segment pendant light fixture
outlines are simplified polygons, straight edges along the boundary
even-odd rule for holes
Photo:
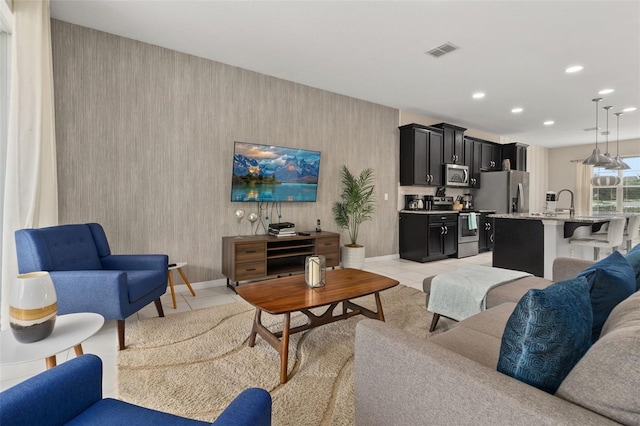
[[[619,155],[619,122],[620,116],[624,113],[620,112],[614,113],[617,118],[617,123],[616,146],[616,150],[617,154],[613,161],[612,165],[604,167],[607,169],[620,170],[625,170],[630,169],[630,166],[623,161]]]
[[[614,107],[612,106],[606,106],[602,108],[607,112],[606,127],[606,131],[602,133],[605,135],[606,139],[606,147],[604,156],[608,158],[609,160],[609,164],[604,168],[609,168],[607,167],[615,163],[609,152],[608,146],[609,140],[609,110]]]
[[[595,98],[591,100],[596,104],[596,137],[595,139],[596,145],[591,156],[584,160],[582,164],[588,165],[592,165],[595,167],[603,167],[611,163],[611,160],[601,154],[598,148],[598,104],[603,98]]]

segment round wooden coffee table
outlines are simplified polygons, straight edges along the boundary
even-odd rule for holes
[[[33,343],[20,343],[14,337],[10,329],[2,330],[0,334],[0,364],[16,364],[29,362],[45,358],[47,369],[56,366],[56,354],[74,347],[76,356],[83,355],[81,343],[99,331],[104,323],[104,319],[101,315],[94,313],[73,313],[75,314],[59,315],[56,319],[55,327],[51,335],[44,339]]]

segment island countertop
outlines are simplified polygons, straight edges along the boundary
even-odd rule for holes
[[[571,217],[567,214],[547,215],[540,213],[513,213],[511,214],[493,214],[488,216],[492,218],[503,219],[530,220],[540,220],[557,221],[589,224],[607,222],[615,218],[617,216],[577,216]]]

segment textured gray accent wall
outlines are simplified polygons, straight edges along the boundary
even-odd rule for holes
[[[322,152],[318,199],[316,203],[282,203],[282,221],[294,222],[298,230],[314,229],[317,218],[321,219],[323,230],[338,231],[331,214],[331,204],[338,199],[340,188],[339,170],[344,163],[354,172],[373,166],[376,175],[377,211],[374,221],[362,224],[359,242],[366,246],[367,258],[398,253],[397,210],[398,156],[398,110],[317,89],[60,21],[53,20],[52,25],[59,191],[60,223],[98,222],[104,225],[113,253],[167,253],[172,261],[188,261],[187,276],[195,282],[221,278],[221,240],[223,236],[251,233],[246,218],[239,228],[234,215],[234,210],[257,211],[257,203],[230,203],[232,155],[234,141],[240,141],[314,149]]]

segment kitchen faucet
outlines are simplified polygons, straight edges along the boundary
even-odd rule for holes
[[[571,197],[570,202],[570,207],[569,211],[570,213],[570,217],[573,218],[575,213],[574,208],[574,194],[571,190],[567,189],[562,189],[557,193],[556,200],[558,200],[561,193],[565,191],[569,192]]]

